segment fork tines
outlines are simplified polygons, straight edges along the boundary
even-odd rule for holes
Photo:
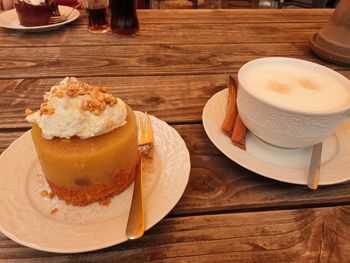
[[[145,126],[146,124],[146,132],[143,127],[141,115],[140,113],[138,114],[139,140],[139,146],[144,145],[151,144],[154,142],[154,138],[152,126],[151,121],[149,116],[146,111],[145,113],[146,117],[146,121]]]

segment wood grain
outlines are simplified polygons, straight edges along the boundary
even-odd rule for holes
[[[77,46],[102,46],[129,45],[133,46],[138,45],[153,44],[157,45],[162,44],[208,44],[271,43],[279,43],[288,42],[292,39],[294,43],[307,42],[325,23],[309,22],[311,23],[290,23],[286,22],[282,23],[257,24],[235,23],[230,24],[214,23],[210,25],[198,23],[194,24],[186,23],[164,24],[148,24],[141,26],[140,35],[136,38],[118,38],[111,33],[102,34],[94,34],[87,32],[86,25],[71,25],[56,31],[49,32],[44,35],[40,34],[22,34],[20,35],[15,33],[9,34],[5,31],[0,31],[1,42],[0,47],[36,47],[45,46],[49,47],[60,46],[71,47],[72,45]],[[74,37],[68,37],[74,35]]]
[[[213,9],[191,10],[190,9],[180,10],[173,9],[169,10],[164,9],[162,10],[137,10],[138,19],[141,25],[156,24],[184,24],[188,23],[193,24],[214,24],[218,23],[222,24],[253,23],[251,24],[262,23],[300,23],[302,18],[302,22],[306,23],[311,22],[327,22],[334,10],[335,9],[326,9],[287,9],[261,9],[257,10],[241,9],[233,10]],[[87,14],[84,10],[80,10],[81,16],[74,22],[68,25],[68,27],[73,24],[87,25]],[[11,34],[17,31],[4,30]],[[212,7],[217,7],[217,4]],[[43,35],[47,34],[47,32],[42,34]]]
[[[101,78],[81,78],[82,80],[94,85],[106,85],[111,87],[114,95],[122,98],[127,103],[131,105],[134,110],[146,111],[168,122],[175,123],[184,122],[201,121],[203,107],[209,98],[217,92],[225,88],[228,80],[228,75],[222,74],[217,75],[179,76],[132,77],[110,78],[105,77]],[[25,121],[24,109],[29,108],[34,110],[38,109],[41,103],[44,92],[48,91],[52,85],[57,84],[61,79],[53,79],[28,79],[0,80],[0,91],[2,95],[0,98],[0,104],[4,110],[0,111],[0,128],[30,127],[30,124]]]
[[[82,80],[95,85],[106,85],[112,87],[112,93],[116,96],[123,98],[134,110],[147,111],[159,118],[167,122],[175,124],[180,123],[201,122],[203,108],[208,100],[212,96],[217,92],[227,87],[228,78],[228,74],[217,74],[213,75],[195,75],[173,76],[153,76],[131,77],[91,77],[81,78]],[[43,94],[50,89],[51,86],[57,84],[63,78],[47,78],[43,79],[20,79],[0,80],[0,105],[4,109],[0,111],[0,128],[27,128],[31,126],[25,120],[24,110],[27,108],[34,110],[38,109],[41,103]],[[338,71],[350,79],[350,69],[347,71]]]
[[[281,43],[277,45],[273,43],[267,44],[243,44],[177,45],[148,45],[135,47],[131,55],[129,46],[102,46],[98,48],[94,47],[58,47],[8,48],[0,49],[0,55],[3,59],[0,62],[1,79],[26,78],[46,78],[72,76],[83,77],[132,76],[159,75],[224,74],[236,73],[243,64],[255,58],[270,56],[281,56],[294,57],[311,60],[338,70],[346,70],[347,68],[322,61],[311,54],[308,43]]]
[[[218,23],[223,24],[251,23],[255,24],[268,23],[300,23],[301,21],[305,23],[312,22],[327,22],[334,10],[335,9],[315,9],[311,10],[305,9],[292,9],[288,10],[280,9],[261,9],[257,10],[241,9],[234,10],[214,9],[192,10],[187,9],[185,10],[138,10],[138,14],[141,26],[144,24],[165,24],[163,23],[172,24],[182,23],[201,24],[214,24]]]
[[[188,185],[183,196],[171,213],[173,215],[195,214],[220,212],[239,211],[250,211],[266,209],[279,209],[316,206],[350,204],[350,182],[339,185],[320,187],[317,192],[311,191],[305,186],[301,186],[283,183],[263,177],[247,170],[227,158],[217,150],[207,137],[201,124],[193,125],[177,125],[173,126],[180,134],[184,139],[190,152],[191,160],[191,171]],[[21,135],[21,132],[4,132],[0,134],[0,150],[5,149],[13,140]]]
[[[320,60],[309,49],[309,38],[327,22],[334,10],[321,9],[275,10],[209,10],[138,10],[142,33],[136,39],[118,39],[110,33],[97,35],[91,34],[86,29],[87,22],[85,13],[75,22],[52,32],[30,34],[0,29],[0,152],[4,151],[8,145],[31,126],[24,120],[23,110],[28,107],[38,109],[43,93],[65,76],[76,76],[89,83],[112,86],[112,94],[122,98],[136,110],[146,110],[157,117],[170,123],[184,139],[191,155],[191,171],[189,183],[182,198],[169,215],[154,227],[140,240],[123,243],[103,250],[75,255],[71,254],[53,254],[22,247],[0,234],[0,262],[6,262],[232,262],[347,262],[350,257],[350,182],[333,186],[321,187],[315,192],[309,191],[306,186],[291,185],[271,180],[244,169],[218,151],[205,134],[201,121],[201,116],[204,105],[212,95],[226,87],[229,74],[236,74],[241,66],[252,59],[267,56],[286,56],[307,59],[327,66],[350,78],[350,68],[336,65]]]
[[[46,253],[23,247],[9,240],[0,233],[0,240],[1,246],[0,259],[17,258],[16,262],[66,262],[177,262],[288,262],[346,262],[350,255],[350,240],[348,234],[350,230],[350,206],[329,208],[307,209],[230,214],[170,218],[163,220],[150,230],[146,232],[142,239],[135,241],[130,241],[99,251],[75,255]]]

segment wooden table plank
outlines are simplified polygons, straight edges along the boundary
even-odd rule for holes
[[[219,75],[187,76],[130,77],[114,78],[80,78],[85,82],[96,85],[110,86],[114,95],[120,97],[133,107],[134,110],[146,111],[168,122],[184,122],[201,121],[201,116],[204,105],[211,96],[220,90],[224,89],[228,80],[228,75],[224,74]],[[30,124],[25,121],[24,117],[24,109],[29,108],[34,110],[38,109],[41,103],[44,92],[49,91],[51,86],[58,83],[62,78],[57,79],[30,79],[0,80],[0,91],[2,95],[0,98],[0,104],[4,110],[0,111],[0,128],[30,127]]]
[[[144,45],[135,47],[131,56],[130,46],[102,46],[98,48],[94,47],[49,47],[27,48],[8,48],[0,49],[0,57],[4,58],[0,62],[0,79],[11,78],[46,78],[72,76],[81,77],[89,77],[165,75],[213,74],[234,73],[245,63],[256,58],[270,56],[282,56],[302,58],[327,65],[337,70],[346,70],[347,68],[322,61],[312,54],[308,43],[285,43],[277,44],[272,43],[268,44],[252,44],[188,45]]]
[[[219,152],[206,136],[201,121],[202,109],[209,98],[218,91],[226,87],[228,74],[235,74],[244,63],[252,59],[265,56],[286,56],[302,58],[320,63],[350,76],[350,68],[334,65],[319,59],[309,51],[309,37],[327,22],[334,10],[301,10],[140,10],[141,36],[133,39],[119,39],[110,34],[92,35],[86,29],[86,13],[77,21],[52,32],[29,34],[0,29],[0,152],[25,131],[30,125],[24,121],[23,109],[27,107],[37,108],[45,91],[64,76],[77,76],[92,84],[110,85],[114,95],[120,96],[136,110],[146,110],[158,117],[171,123],[184,139],[191,155],[191,171],[189,183],[182,198],[168,216],[149,231],[141,240],[128,242],[98,251],[76,255],[64,255],[42,252],[20,246],[0,234],[0,261],[52,262],[142,262],[146,261],[161,262],[286,262],[346,262],[350,256],[350,239],[348,235],[350,228],[350,182],[332,186],[320,187],[318,191],[309,191],[306,187],[283,183],[268,179],[242,168]]]
[[[179,23],[204,24],[212,24],[219,23],[223,24],[242,23],[252,23],[256,24],[273,22],[278,23],[282,23],[286,22],[291,23],[300,23],[301,20],[306,23],[311,22],[327,22],[334,10],[335,9],[295,9],[291,10],[281,9],[253,9],[249,10],[245,9],[239,10],[215,9],[205,9],[201,10],[138,10],[138,15],[140,20],[140,24],[160,24],[164,23],[173,24]]]
[[[226,212],[231,211],[253,211],[265,209],[279,209],[316,206],[350,204],[350,182],[339,185],[320,187],[317,192],[309,190],[306,186],[302,186],[283,183],[266,178],[249,171],[241,167],[221,154],[210,141],[207,137],[202,125],[173,125],[184,139],[190,152],[191,160],[191,170],[189,182],[185,192],[180,201],[171,212],[172,216],[176,215]],[[0,150],[4,149],[16,138],[20,136],[23,132],[4,132],[0,134]]]
[[[274,24],[276,25],[288,23],[292,25],[300,24],[300,17],[302,17],[304,24],[310,23],[323,24],[327,22],[335,9],[316,9],[311,11],[303,9],[289,10],[223,10],[213,9],[211,10],[138,10],[138,14],[141,27],[141,35],[136,41],[144,40],[152,39],[164,42],[159,36],[163,35],[164,29],[168,29],[164,32],[171,32],[166,25],[170,25],[170,29],[174,26],[192,27],[192,33],[198,31],[195,26],[199,25],[205,27],[210,31],[211,26],[219,24],[223,26],[242,25],[250,26],[248,24],[264,26],[263,24]],[[45,43],[45,45],[67,45],[74,42],[74,45],[82,45],[77,41],[73,42],[84,30],[90,38],[98,38],[113,42],[114,38],[111,33],[100,35],[89,34],[86,29],[87,24],[86,20],[87,16],[85,12],[81,9],[81,17],[77,20],[60,29],[51,32],[35,33],[28,33],[19,31],[0,28],[0,36],[3,40],[0,46],[8,46],[11,42],[17,45],[25,46],[29,45],[28,41],[34,42],[33,45],[40,45],[40,43]],[[117,43],[126,43],[135,42],[135,40],[123,39],[117,39]],[[60,40],[45,42],[39,39],[47,39],[47,35]],[[82,43],[89,42],[86,38]],[[163,31],[157,30],[158,27]],[[70,37],[66,36],[70,33]]]
[[[280,43],[289,42],[293,38],[293,43],[306,42],[317,32],[323,27],[325,23],[273,23],[251,24],[240,23],[234,24],[225,24],[219,23],[210,25],[197,23],[195,24],[185,24],[181,23],[171,24],[154,24],[141,27],[140,34],[137,38],[118,38],[110,32],[103,35],[88,33],[85,25],[74,25],[65,27],[60,30],[52,31],[45,34],[22,34],[15,31],[10,33],[0,29],[0,38],[2,39],[0,47],[7,47],[62,46],[101,46],[126,45],[165,44],[209,44],[260,43]]]
[[[16,262],[48,262],[68,262],[72,261],[79,262],[190,262],[288,262],[347,262],[350,255],[350,239],[348,235],[350,228],[350,206],[343,207],[259,212],[249,213],[213,215],[189,217],[170,218],[163,220],[150,230],[146,232],[144,237],[136,241],[130,241],[99,251],[81,254],[75,257],[68,254],[57,254],[42,252],[20,246],[0,234],[0,259],[17,258]]]
[[[302,21],[306,23],[311,22],[327,22],[335,9],[252,9],[247,9],[235,10],[221,9],[183,10],[178,10],[174,9],[170,10],[138,10],[137,12],[138,18],[141,26],[151,24],[194,24],[198,23],[203,24],[212,24],[219,23],[223,24],[242,23],[269,23],[273,22],[282,23],[300,23],[300,17],[302,17]],[[87,15],[84,10],[80,10],[81,16],[71,24],[82,25],[87,25]]]
[[[200,75],[166,76],[128,77],[89,77],[80,79],[84,81],[96,85],[106,85],[112,87],[112,93],[116,96],[120,97],[133,107],[134,110],[147,111],[165,121],[171,123],[188,123],[193,122],[197,123],[201,122],[202,111],[204,106],[211,96],[217,92],[227,87],[228,74],[217,74],[213,75]],[[50,89],[50,87],[58,83],[63,78],[49,78],[45,79],[22,79],[0,80],[0,104],[2,108],[0,112],[0,128],[27,128],[31,125],[25,121],[24,110],[29,107],[34,110],[38,109],[42,101],[43,94]],[[346,71],[338,71],[350,79],[350,68]],[[237,73],[233,71],[229,73]]]

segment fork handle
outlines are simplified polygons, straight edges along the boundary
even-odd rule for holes
[[[141,153],[141,158],[137,168],[137,170],[134,182],[134,187],[132,200],[126,231],[126,235],[128,239],[136,239],[143,236],[145,224],[144,223],[144,209],[143,198],[142,175],[142,169],[143,157]]]
[[[311,160],[309,169],[308,182],[308,187],[313,190],[316,190],[318,186],[319,180],[319,176],[321,163],[322,143],[319,143],[313,146]]]

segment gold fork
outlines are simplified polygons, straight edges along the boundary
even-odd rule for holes
[[[139,148],[141,152],[141,158],[138,166],[136,175],[134,183],[134,190],[129,215],[126,231],[126,235],[128,239],[136,239],[142,237],[144,233],[145,224],[144,219],[143,189],[142,182],[142,174],[143,154],[153,146],[154,139],[152,127],[151,122],[149,115],[145,112],[146,117],[145,118],[146,131],[144,131],[142,120],[139,112],[138,115],[138,142]]]
[[[67,20],[74,10],[81,6],[81,3],[80,3],[74,7],[65,15],[55,16],[51,16],[49,20],[49,24],[54,24],[63,22]]]

